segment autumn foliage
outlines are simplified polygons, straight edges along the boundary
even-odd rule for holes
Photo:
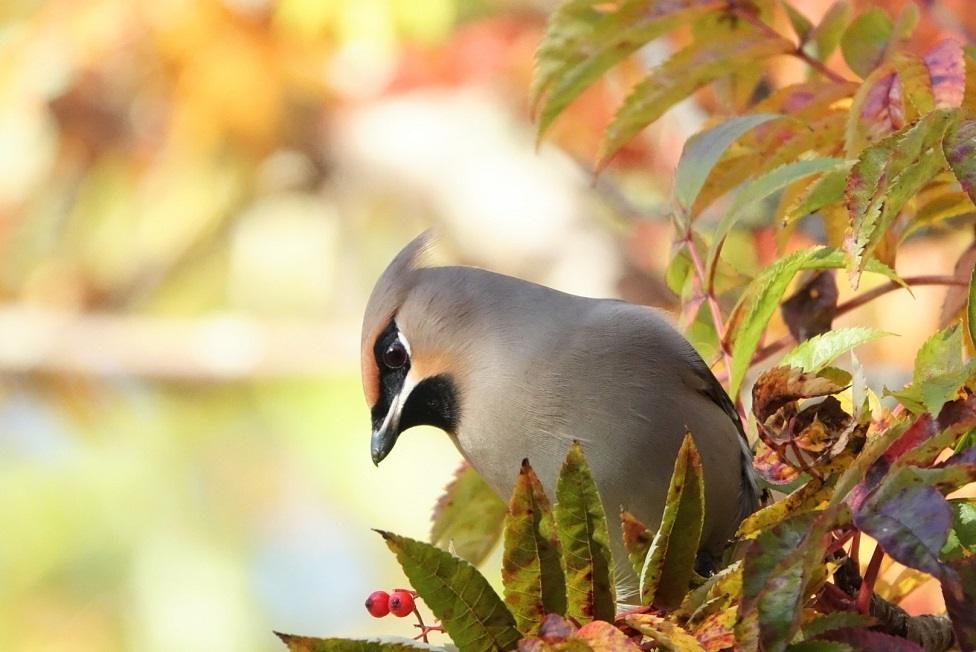
[[[741,409],[748,404],[756,467],[769,495],[766,505],[744,521],[718,572],[705,578],[694,571],[704,509],[700,462],[691,432],[680,450],[661,523],[651,530],[627,514],[604,515],[580,446],[570,449],[555,496],[546,497],[527,460],[506,509],[470,468],[461,470],[436,511],[433,542],[441,547],[381,532],[413,584],[460,650],[838,650],[976,650],[976,501],[957,492],[976,480],[976,297],[970,253],[953,277],[901,277],[896,256],[903,242],[932,233],[971,229],[976,206],[976,57],[961,41],[943,38],[920,49],[912,34],[921,10],[911,3],[896,17],[876,7],[859,12],[840,0],[815,24],[786,1],[684,0],[570,0],[554,11],[539,49],[532,91],[541,139],[583,93],[654,40],[676,37],[683,44],[633,86],[603,133],[593,168],[598,174],[641,132],[681,100],[706,92],[725,110],[686,143],[675,174],[670,212],[676,242],[666,281],[682,302],[682,323],[695,328],[695,345],[715,352],[716,371]],[[917,350],[912,381],[904,387],[872,392],[853,349],[891,333],[868,327],[833,328],[833,319],[892,291],[906,292],[921,284],[942,284],[969,291],[949,306],[944,325]],[[781,246],[797,228],[820,234],[821,243],[785,252],[751,279],[735,273],[725,255],[726,243],[745,221],[773,229]],[[619,517],[640,590],[627,609],[617,605],[605,519]],[[947,613],[909,617],[897,603],[922,582],[939,582]],[[292,650],[406,649],[414,643],[387,640],[349,641],[282,636]],[[503,536],[503,596],[498,596],[474,567]],[[802,62],[807,79],[781,86],[768,73],[773,61],[786,57]],[[865,275],[883,276],[885,283],[839,304],[836,274],[856,291]],[[791,335],[767,342],[768,325],[779,311]],[[880,570],[896,562],[905,568],[896,581],[881,581]],[[859,560],[864,549],[873,551],[866,566]]]

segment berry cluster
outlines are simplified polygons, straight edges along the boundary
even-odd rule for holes
[[[391,594],[381,590],[371,593],[366,600],[365,605],[368,612],[377,619],[392,613],[398,617],[406,617],[415,610],[414,592],[404,589],[395,589]]]
[[[375,591],[368,596],[365,602],[366,609],[373,617],[381,618],[391,613],[398,617],[403,618],[412,613],[416,616],[417,622],[415,626],[421,632],[413,639],[428,642],[428,633],[433,632],[444,632],[444,628],[438,625],[429,626],[425,624],[419,611],[416,607],[416,592],[406,589],[394,589],[391,594],[381,590]]]

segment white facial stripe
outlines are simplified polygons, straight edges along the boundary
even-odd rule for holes
[[[417,383],[408,374],[404,381],[401,390],[394,398],[382,425],[379,431],[386,431],[391,428],[395,433],[399,427],[399,423],[403,407]]]
[[[403,345],[406,351],[409,358],[412,354],[411,346],[408,341],[403,332],[398,330],[397,334],[397,338]]]

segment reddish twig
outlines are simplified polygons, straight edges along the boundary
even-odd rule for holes
[[[835,316],[840,316],[856,309],[885,294],[904,287],[898,283],[892,281],[886,284],[865,292],[837,306]],[[946,275],[921,275],[902,278],[905,285],[910,286],[942,285],[949,286],[968,286],[968,281],[954,276]],[[796,340],[788,334],[761,348],[754,356],[751,364],[755,364],[786,348]]]
[[[799,59],[818,72],[832,81],[839,83],[845,83],[849,81],[839,74],[828,68],[820,61],[811,56],[803,50],[802,45],[798,45],[793,51],[788,54]],[[754,15],[745,10],[738,8],[733,8],[733,15],[751,24],[764,33],[771,37],[784,38],[781,34]]]
[[[870,613],[871,601],[874,587],[878,577],[880,566],[884,556],[884,552],[880,545],[876,546],[865,572],[855,601],[855,605],[859,613],[866,615]]]

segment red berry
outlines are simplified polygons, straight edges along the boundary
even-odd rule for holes
[[[365,603],[366,609],[373,617],[380,618],[386,616],[390,611],[390,595],[384,591],[375,591],[368,596]]]
[[[414,598],[410,591],[398,589],[391,594],[389,600],[389,609],[396,617],[407,617],[414,609]]]

